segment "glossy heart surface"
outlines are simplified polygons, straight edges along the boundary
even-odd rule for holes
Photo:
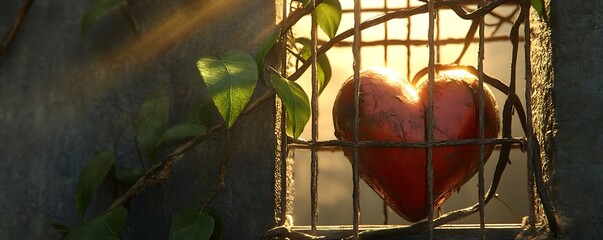
[[[359,99],[359,141],[416,142],[425,141],[428,100],[428,82],[424,81],[414,86],[394,72],[384,68],[371,68],[360,72]],[[415,222],[425,218],[428,213],[426,163],[427,148],[406,148],[362,147],[358,149],[359,171],[361,177],[395,212],[408,221]],[[434,90],[434,140],[478,139],[479,135],[478,114],[478,80],[473,74],[459,70],[442,71],[436,75]],[[479,160],[479,145],[462,145],[460,146],[443,146],[433,147],[434,208],[438,207],[474,175],[478,172]],[[341,140],[353,141],[354,111],[354,81],[352,77],[343,84],[334,103],[333,116],[336,137]],[[490,90],[485,86],[484,90],[485,96],[485,138],[497,138],[500,127],[497,105]],[[343,149],[347,158],[352,161],[353,149],[347,147]],[[485,145],[485,160],[492,152],[494,145]]]

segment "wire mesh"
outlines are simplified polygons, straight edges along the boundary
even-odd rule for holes
[[[424,148],[427,156],[426,175],[429,206],[433,206],[433,148],[440,146],[457,146],[471,144],[479,144],[478,195],[478,203],[471,207],[450,212],[443,216],[435,218],[433,208],[429,208],[427,220],[409,226],[366,231],[362,235],[363,239],[374,239],[401,234],[408,234],[427,230],[428,239],[434,239],[434,230],[437,226],[479,211],[479,239],[486,239],[486,224],[484,207],[492,197],[509,158],[508,152],[512,146],[520,146],[528,151],[528,189],[531,195],[530,200],[529,222],[533,227],[536,223],[536,213],[532,206],[535,197],[534,188],[536,187],[534,169],[532,144],[534,140],[531,131],[531,118],[530,111],[525,112],[516,95],[516,67],[513,63],[508,86],[484,73],[484,45],[487,41],[513,41],[513,62],[517,62],[517,41],[524,40],[516,33],[520,23],[525,24],[525,37],[529,45],[529,26],[523,9],[514,25],[510,37],[485,37],[485,12],[490,11],[506,1],[489,1],[487,5],[484,0],[479,0],[476,10],[468,12],[456,5],[448,5],[440,1],[428,0],[425,5],[411,7],[410,0],[406,0],[407,8],[401,9],[389,9],[386,0],[382,8],[362,8],[360,0],[355,0],[353,9],[344,9],[343,13],[353,13],[354,24],[352,29],[344,31],[329,41],[319,40],[317,33],[317,24],[311,20],[311,60],[303,63],[288,79],[296,81],[306,69],[311,67],[311,112],[312,112],[310,141],[300,139],[282,138],[286,148],[281,156],[286,156],[287,149],[296,148],[309,148],[311,153],[311,192],[311,214],[310,234],[317,235],[320,225],[318,221],[318,152],[334,148],[349,147],[353,148],[352,169],[353,195],[353,218],[351,232],[351,239],[361,238],[360,219],[360,178],[358,166],[358,148],[369,147],[383,147]],[[421,142],[385,142],[363,141],[359,140],[359,84],[362,46],[384,46],[384,60],[387,64],[389,52],[388,47],[397,45],[406,47],[407,79],[411,79],[411,50],[413,46],[425,45],[429,48],[428,65],[426,72],[429,86],[425,141]],[[477,69],[466,68],[479,79],[478,104],[479,133],[477,138],[469,139],[442,141],[434,140],[434,82],[436,72],[448,68],[435,62],[441,62],[440,47],[447,44],[465,44],[465,47],[456,62],[457,64],[471,42],[478,42]],[[354,124],[352,141],[332,140],[320,141],[318,137],[318,101],[317,58],[335,46],[351,47],[353,55],[354,101]],[[503,111],[503,129],[501,138],[485,138],[484,95],[484,86],[485,82],[506,94],[506,98]],[[470,28],[466,38],[458,39],[453,38],[441,39],[439,11],[444,7],[449,8],[462,18],[472,20],[475,26],[472,34]],[[485,146],[489,144],[497,144],[502,149],[490,189],[486,192],[484,172],[485,156]],[[412,39],[412,22],[410,17],[420,13],[427,13],[428,23],[427,40]],[[405,40],[390,40],[387,21],[396,18],[407,19]],[[385,25],[384,40],[372,41],[362,41],[362,30],[382,23]],[[510,123],[514,107],[517,112],[527,137],[512,137]],[[530,108],[529,94],[530,74],[529,58],[526,58],[526,87],[525,94],[526,108]],[[384,12],[384,15],[361,22],[361,12]],[[515,15],[516,11],[509,16],[491,14],[502,22],[513,23],[510,19]],[[311,239],[310,235],[295,235],[290,230],[284,230],[282,236],[296,236],[300,239]],[[388,224],[387,207],[383,205],[384,223]],[[478,30],[479,38],[473,39],[474,30]],[[352,42],[344,41],[347,37],[353,37]],[[529,56],[529,46],[526,47],[526,56]],[[311,4],[316,7],[316,0],[312,0]],[[421,74],[419,70],[413,81]],[[281,181],[287,180],[283,174]],[[282,167],[286,168],[286,162]]]

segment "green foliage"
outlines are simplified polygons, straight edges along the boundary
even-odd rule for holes
[[[269,51],[276,42],[280,36],[282,34],[281,33],[280,29],[277,29],[265,40],[262,43],[256,55],[256,60],[259,78],[263,80],[264,78],[264,74],[263,74],[265,59],[266,56]]]
[[[215,110],[214,105],[210,99],[200,99],[189,107],[187,115],[185,122],[196,124],[202,126],[211,126],[213,122],[211,122],[213,114]]]
[[[169,117],[169,106],[170,102],[167,93],[167,83],[163,82],[143,103],[138,114],[138,120],[135,125],[136,135],[136,139],[138,146],[141,150],[151,161],[155,161],[156,146],[167,126]]]
[[[62,238],[63,238],[71,231],[70,228],[58,222],[52,221],[50,223],[53,228],[55,233],[57,233],[61,234]]]
[[[254,60],[249,54],[239,51],[230,51],[221,56],[217,57],[210,56],[199,59],[197,65],[204,82],[207,86],[213,100],[228,128],[232,126],[250,99],[254,91],[257,82],[258,74],[257,66]]]
[[[531,5],[536,11],[541,19],[548,23],[548,20],[546,16],[544,0],[530,0]]]
[[[191,106],[185,122],[168,127],[170,101],[167,91],[167,83],[163,83],[146,98],[140,108],[134,128],[137,147],[150,161],[154,163],[158,148],[207,134],[216,107],[227,128],[231,128],[251,99],[259,78],[264,79],[266,57],[283,33],[279,28],[262,42],[255,57],[241,51],[231,51],[217,57],[209,56],[200,58],[197,62],[198,69],[211,97],[212,103],[208,99],[199,101]],[[199,209],[187,209],[175,215],[171,226],[169,239],[174,240],[184,239],[189,240],[206,239],[221,240],[224,226],[222,219],[216,211],[203,212]],[[298,83],[291,81],[276,74],[270,74],[270,81],[262,80],[269,87],[273,87],[282,100],[287,113],[287,133],[297,139],[309,120],[311,113],[308,96]],[[118,239],[125,225],[128,212],[124,207],[118,207],[95,217],[70,231],[66,226],[56,223],[52,224],[58,232],[66,234],[65,239]],[[116,161],[116,157],[108,151],[103,151],[94,157],[81,174],[77,187],[76,206],[79,217],[83,219],[92,197]],[[317,24],[330,39],[334,38],[340,25],[342,13],[340,1],[336,0],[324,0],[311,12]],[[81,24],[81,32],[84,36],[98,19],[126,4],[126,0],[99,0],[85,12]],[[328,84],[332,75],[331,66],[326,54],[317,58],[317,75],[320,94]],[[145,174],[142,166],[115,169],[115,178],[124,183],[133,184]],[[289,40],[302,45],[299,55],[305,62],[311,58],[311,47],[310,40],[303,38]],[[296,0],[307,6],[310,0]]]
[[[215,222],[212,216],[198,209],[190,208],[192,209],[186,209],[177,213],[174,217],[171,226],[169,238],[171,240],[209,240],[212,236],[214,229]]]
[[[330,81],[332,75],[332,71],[330,62],[327,55],[320,55],[317,60],[317,78],[319,86],[319,95],[323,91]],[[303,46],[300,52],[301,57],[306,61],[311,58],[311,43],[310,39],[304,38],[297,38],[295,42],[302,44]]]
[[[63,240],[80,240],[84,239],[89,240],[118,240],[126,222],[128,212],[125,208],[120,206],[109,211],[86,222],[69,232]]]
[[[108,13],[116,9],[126,3],[125,0],[100,0],[96,2],[96,3],[86,10],[81,22],[81,34],[86,35],[89,31],[92,25],[99,19]]]
[[[300,85],[292,81],[287,80],[276,74],[270,74],[271,80],[278,94],[282,100],[287,112],[287,133],[295,138],[299,137],[308,121],[311,113],[310,109],[310,105],[307,94],[303,90]]]
[[[168,144],[181,141],[186,140],[193,138],[197,136],[205,135],[207,132],[207,128],[203,126],[194,123],[190,123],[186,122],[187,123],[181,123],[173,126],[166,130],[158,142],[158,145],[163,144]]]
[[[312,13],[312,15],[320,28],[321,28],[330,39],[334,38],[336,34],[341,21],[342,13],[342,8],[340,2],[337,0],[325,0],[317,6]]]
[[[207,214],[211,216],[214,220],[214,227],[212,235],[210,240],[221,240],[223,239],[223,235],[224,225],[223,220],[221,216],[216,209],[211,209],[207,211]]]
[[[115,161],[115,157],[113,153],[105,150],[97,154],[89,163],[80,175],[79,181],[77,185],[76,194],[76,209],[81,220],[83,218],[91,199],[114,163]]]
[[[123,183],[130,185],[134,184],[144,173],[144,171],[142,167],[138,166],[139,167],[132,167],[120,169],[116,171],[115,176],[117,180]]]

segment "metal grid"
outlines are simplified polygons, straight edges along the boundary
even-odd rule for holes
[[[354,9],[344,9],[344,13],[353,13],[355,27],[338,35],[334,41],[325,42],[318,39],[316,22],[312,21],[311,30],[312,58],[303,64],[299,69],[310,68],[312,75],[311,108],[311,139],[307,141],[288,138],[283,130],[281,134],[278,148],[280,152],[279,189],[278,224],[283,226],[271,230],[265,237],[287,237],[293,239],[311,239],[319,233],[318,214],[318,150],[327,147],[352,147],[353,151],[352,167],[353,195],[353,223],[351,231],[351,239],[359,239],[361,231],[359,224],[360,216],[359,178],[358,163],[358,147],[388,147],[425,148],[427,159],[427,171],[428,202],[433,203],[433,147],[480,144],[480,156],[478,176],[478,203],[468,208],[455,211],[434,219],[434,210],[430,207],[427,220],[410,226],[367,230],[362,233],[362,239],[376,239],[380,237],[409,234],[427,230],[428,239],[434,239],[434,227],[479,211],[479,235],[482,240],[486,238],[486,226],[484,206],[492,197],[506,165],[510,148],[518,146],[527,151],[529,203],[529,224],[534,228],[536,224],[536,203],[534,190],[541,178],[539,152],[533,136],[530,111],[525,112],[516,95],[516,62],[519,37],[518,31],[521,23],[525,28],[525,54],[529,56],[529,21],[526,16],[530,4],[518,6],[521,10],[514,24],[509,38],[485,38],[484,15],[506,1],[489,1],[487,5],[483,0],[477,0],[477,9],[469,13],[459,7],[458,3],[475,3],[476,1],[426,1],[425,5],[411,7],[410,0],[406,0],[407,8],[402,10],[389,9],[385,0],[383,9],[362,9],[361,0],[354,0]],[[429,59],[426,71],[429,83],[426,138],[425,142],[376,142],[359,140],[359,76],[361,57],[360,51],[362,46],[384,45],[384,60],[387,64],[388,46],[395,45],[405,46],[407,50],[407,70],[410,68],[411,46],[426,43],[429,48]],[[479,82],[478,99],[479,135],[478,139],[468,139],[449,141],[436,141],[433,136],[434,124],[434,80],[436,71],[447,68],[436,63],[440,58],[438,49],[443,45],[458,43],[468,44],[467,39],[440,39],[439,18],[435,17],[442,8],[449,8],[463,19],[473,19],[479,34],[477,69],[467,67],[463,67],[478,76]],[[335,45],[342,46],[351,46],[354,58],[353,65],[354,75],[354,107],[355,113],[353,135],[353,141],[330,140],[318,141],[318,104],[317,57]],[[309,148],[311,152],[311,212],[311,223],[309,233],[296,232],[287,227],[287,187],[287,154],[291,147]],[[508,86],[497,80],[484,74],[484,42],[489,41],[509,40],[513,41],[513,61],[510,80]],[[503,112],[502,138],[486,139],[484,119],[484,82],[507,94]],[[407,18],[407,33],[405,41],[388,41],[388,28],[385,20],[385,41],[362,42],[362,30],[378,24],[383,18],[389,19],[398,18]],[[502,153],[496,167],[495,178],[487,194],[484,178],[485,144],[500,144]],[[428,18],[427,41],[415,40],[411,39],[411,21],[409,17],[426,11]],[[527,137],[512,137],[510,127],[513,108],[516,109]],[[525,106],[530,110],[530,90],[531,78],[529,57],[526,57],[526,76]],[[383,12],[388,14],[364,22],[360,22],[360,16],[363,11]],[[550,224],[554,227],[554,219],[548,212],[546,192],[539,195],[544,199],[544,208]],[[296,71],[289,79],[298,79],[303,71]],[[353,35],[353,42],[339,41]],[[280,122],[280,129],[285,129],[285,122],[283,117]],[[387,212],[384,204],[384,223],[387,224]],[[287,13],[288,4],[283,4],[283,14]],[[285,66],[288,58],[284,54],[282,60]],[[468,33],[469,43],[473,41],[473,36]],[[312,0],[311,5],[316,6],[317,0]],[[406,79],[411,79],[409,70]],[[287,74],[286,68],[281,73]],[[505,17],[494,14],[498,18]],[[465,52],[466,47],[457,62]]]

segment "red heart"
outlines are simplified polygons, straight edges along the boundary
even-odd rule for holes
[[[383,68],[372,68],[360,72],[359,119],[359,141],[387,141],[408,142],[425,141],[425,123],[428,101],[428,84],[426,80],[415,88],[393,71]],[[358,150],[360,176],[385,200],[390,207],[406,220],[416,222],[426,217],[428,212],[426,169],[426,148],[370,148],[366,147]],[[434,115],[435,119],[434,140],[474,139],[479,137],[478,116],[478,80],[473,74],[460,70],[443,71],[436,76],[434,91]],[[457,190],[478,171],[479,161],[479,145],[433,147],[434,201],[433,208],[439,207],[453,192]],[[354,81],[351,77],[343,85],[334,103],[333,116],[336,137],[342,140],[353,140],[354,108]],[[485,138],[497,137],[500,126],[497,106],[493,96],[489,89],[485,86]],[[351,148],[344,148],[344,153],[351,161],[353,152]],[[486,145],[486,160],[492,152],[494,145]]]

